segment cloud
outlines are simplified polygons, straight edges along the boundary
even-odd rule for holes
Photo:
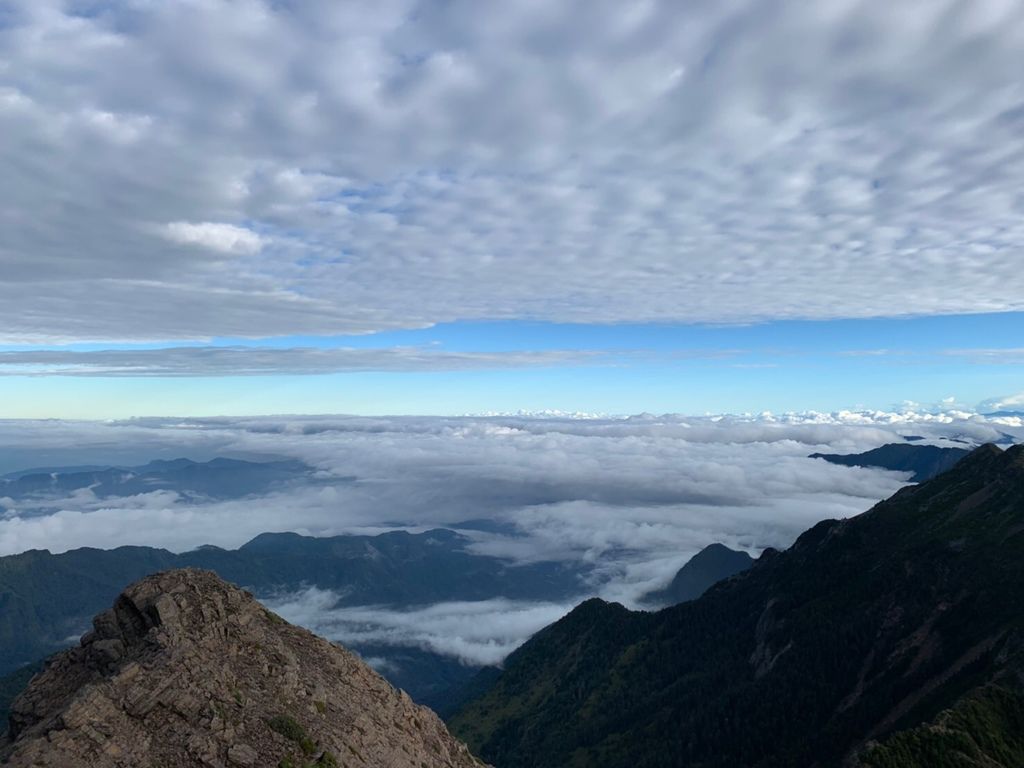
[[[0,470],[82,463],[136,464],[151,458],[234,456],[242,458],[294,457],[317,469],[314,482],[266,496],[206,503],[167,492],[99,499],[89,490],[30,502],[0,503],[0,555],[41,547],[57,551],[79,546],[155,545],[181,552],[205,543],[234,548],[261,532],[291,530],[314,536],[451,526],[471,537],[470,550],[519,562],[554,560],[588,565],[593,593],[629,603],[662,584],[697,550],[716,541],[756,553],[765,546],[786,547],[799,533],[822,518],[854,516],[897,490],[908,479],[905,474],[839,466],[806,457],[813,452],[857,452],[913,435],[938,444],[959,445],[1001,439],[1006,431],[1024,438],[1024,426],[963,413],[915,413],[910,411],[701,417],[643,415],[625,418],[525,417],[265,417],[245,419],[141,419],[111,423],[7,421],[0,425]]]
[[[886,2],[646,2],[503,3],[499,10],[465,2],[306,2],[108,3],[97,13],[55,0],[15,0],[6,4],[0,39],[4,83],[0,92],[0,226],[5,234],[0,250],[0,341],[145,340],[368,332],[466,319],[602,322],[722,322],[1024,310],[1024,276],[1012,257],[1024,241],[1019,190],[1024,180],[1024,90],[1019,75],[1024,6],[992,0],[914,5]]]
[[[0,376],[160,377],[242,376],[275,374],[306,375],[345,372],[368,372],[455,371],[594,364],[607,364],[608,355],[583,351],[456,352],[424,347],[360,348],[275,348],[269,347],[220,346],[78,351],[56,350],[0,351]]]
[[[1012,411],[1024,411],[1024,392],[1017,394],[994,398],[985,401],[979,405],[979,410],[983,412]]]
[[[974,364],[989,364],[1020,365],[1024,364],[1024,348],[978,348],[974,349],[967,349],[947,350],[945,355],[963,358]]]
[[[255,254],[262,248],[262,240],[258,234],[248,229],[229,224],[205,222],[196,224],[187,222],[171,222],[164,227],[163,235],[173,242],[190,245],[196,245],[215,251],[231,254]]]
[[[555,603],[516,601],[501,599],[467,602],[446,602],[409,610],[394,610],[386,606],[336,607],[338,596],[328,591],[312,588],[301,592],[263,601],[268,607],[289,621],[310,629],[320,635],[347,646],[360,645],[409,647],[453,657],[470,666],[484,666],[500,664],[506,656],[542,628],[558,620],[570,611],[575,603]]]

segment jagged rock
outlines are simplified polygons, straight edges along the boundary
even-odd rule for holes
[[[206,571],[188,569],[158,573],[134,584],[94,620],[94,630],[83,637],[80,646],[55,656],[13,705],[7,745],[0,744],[0,756],[11,766],[51,766],[63,768],[179,768],[201,766],[256,768],[286,766],[393,766],[397,768],[460,768],[481,765],[430,710],[416,705],[351,653],[288,623],[263,608],[252,596]]]

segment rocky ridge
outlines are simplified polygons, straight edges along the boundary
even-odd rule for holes
[[[129,586],[110,609],[94,617],[94,630],[83,637],[80,646],[56,655],[12,706],[7,742],[0,742],[0,759],[11,766],[59,766],[63,768],[178,768],[206,766],[213,768],[296,768],[342,766],[393,766],[397,768],[466,768],[483,765],[449,733],[438,717],[386,682],[355,655],[287,622],[262,607],[250,594],[227,583],[208,570],[183,569],[155,574]]]

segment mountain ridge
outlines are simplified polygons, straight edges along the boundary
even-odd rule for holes
[[[260,534],[235,551],[208,546],[180,554],[148,547],[127,546],[109,550],[82,548],[55,555],[41,549],[0,558],[0,695],[14,682],[3,677],[60,649],[84,630],[92,616],[111,602],[126,585],[151,573],[178,567],[198,567],[214,570],[227,580],[242,584],[266,600],[313,586],[336,593],[338,605],[388,605],[404,607],[449,600],[512,599],[571,599],[579,596],[581,569],[551,562],[514,566],[503,560],[466,551],[471,540],[452,530],[436,529],[417,534],[396,530],[374,536],[311,537],[281,533]],[[391,681],[409,691],[417,700],[440,708],[453,686],[471,678],[475,671],[452,659],[433,654],[428,665],[422,651],[404,664],[391,664],[384,670]],[[368,648],[370,656],[387,657],[386,648]]]
[[[136,466],[90,465],[71,467],[38,468],[9,473],[0,478],[0,495],[18,500],[37,500],[44,503],[48,498],[86,489],[101,498],[117,495],[131,495],[162,490],[174,491],[186,496],[220,499],[233,498],[266,493],[312,475],[314,469],[298,460],[290,459],[257,462],[223,457],[216,457],[208,461],[200,462],[185,458],[152,461]]]
[[[902,443],[890,443],[874,449],[856,454],[836,454],[814,453],[809,458],[819,458],[832,463],[847,466],[872,467],[912,473],[911,482],[924,482],[950,469],[959,461],[971,453],[969,449],[962,448]]]
[[[752,568],[714,587],[700,599],[645,615],[591,599],[537,635],[509,657],[498,680],[448,720],[451,726],[481,756],[506,768],[558,766],[663,766],[689,764],[705,767],[819,765],[929,765],[921,761],[881,762],[888,738],[930,722],[940,713],[993,685],[1013,702],[1021,701],[1021,650],[1024,632],[1024,447],[982,446],[938,478],[903,490],[857,517],[821,522],[802,534],[788,551],[764,554]],[[959,765],[1015,765],[989,762],[955,763]]]

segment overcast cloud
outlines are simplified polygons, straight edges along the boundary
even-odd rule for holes
[[[476,318],[576,321],[733,321],[1023,310],[1024,274],[1018,264],[1024,229],[1024,83],[1020,78],[1024,5],[1010,0],[759,2],[752,0],[609,2],[327,2],[7,0],[0,10],[0,270],[0,342],[167,339],[362,332]]]

